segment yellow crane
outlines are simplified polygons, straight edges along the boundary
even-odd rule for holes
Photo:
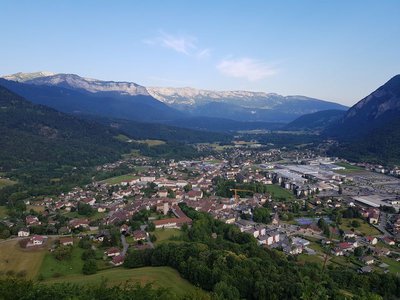
[[[241,189],[230,189],[230,191],[234,191],[234,194],[235,202],[238,202],[238,196],[237,192],[248,192],[255,193],[255,192],[251,190]]]

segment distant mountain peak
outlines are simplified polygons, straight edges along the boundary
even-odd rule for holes
[[[82,90],[93,93],[104,92],[118,93],[122,95],[128,95],[132,96],[139,95],[143,95],[148,96],[149,94],[146,88],[133,82],[124,82],[106,81],[95,79],[82,77],[78,75],[74,74],[43,72],[37,72],[33,73],[18,73],[11,75],[5,76],[2,78],[9,80],[22,82],[30,84],[39,85],[57,86],[66,88],[70,88]]]
[[[2,76],[2,78],[9,80],[21,82],[23,82],[37,78],[45,77],[50,76],[56,75],[56,73],[45,71],[40,71],[36,72],[26,73],[20,72],[13,74]]]
[[[384,127],[393,120],[398,120],[400,113],[400,75],[396,75],[369,95],[361,100],[348,110],[346,114],[341,118],[339,122],[327,130],[327,135],[350,138],[365,136],[370,132],[376,129]]]

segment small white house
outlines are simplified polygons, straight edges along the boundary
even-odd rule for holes
[[[25,228],[21,228],[18,232],[18,237],[28,237],[30,234],[29,229]]]

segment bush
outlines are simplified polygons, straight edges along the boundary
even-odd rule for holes
[[[95,260],[93,259],[88,259],[90,260],[86,260],[83,266],[82,270],[83,274],[88,275],[94,274],[97,273],[97,264]]]
[[[81,259],[87,261],[85,260],[94,259],[96,258],[96,252],[92,249],[86,249],[82,254]]]
[[[79,241],[78,246],[83,249],[90,249],[92,245],[90,240],[88,239],[90,238],[85,237],[83,238]]]
[[[351,222],[351,226],[355,228],[361,227],[360,226],[360,222],[356,220],[354,220]]]
[[[155,242],[157,239],[157,238],[154,234],[150,234],[150,240],[151,242]]]
[[[59,246],[54,250],[53,255],[57,260],[67,260],[71,258],[72,252],[72,247],[70,246]]]

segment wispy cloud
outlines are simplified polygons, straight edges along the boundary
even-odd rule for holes
[[[167,33],[161,31],[159,35],[155,38],[147,39],[143,41],[145,44],[152,45],[158,45],[175,51],[182,54],[200,59],[209,57],[210,53],[210,49],[203,49],[198,46],[197,38],[192,36],[184,35],[175,35]]]
[[[200,59],[208,58],[211,54],[211,50],[209,49],[202,49],[204,50],[200,50],[196,53],[196,57]]]
[[[277,71],[264,62],[259,60],[245,57],[241,58],[230,58],[221,60],[216,66],[219,71],[223,74],[230,77],[240,78],[244,78],[250,81],[255,81],[260,80],[268,76],[274,75]]]

